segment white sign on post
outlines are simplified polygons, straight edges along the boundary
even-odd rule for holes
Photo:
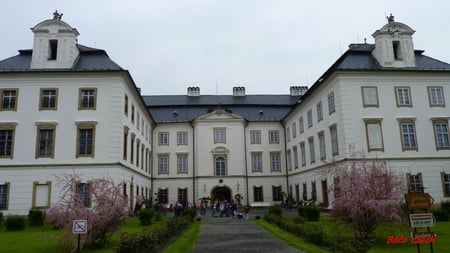
[[[74,220],[73,223],[73,234],[83,234],[87,233],[87,220]]]
[[[435,217],[431,214],[433,213],[423,213],[419,214],[410,214],[410,221],[411,227],[430,227],[434,225],[435,223]]]

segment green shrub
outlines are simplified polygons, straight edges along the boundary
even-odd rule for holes
[[[268,210],[268,213],[271,214],[279,216],[282,216],[282,206],[278,205],[272,205],[274,206],[270,206]]]
[[[6,230],[9,231],[13,231],[24,230],[25,226],[25,218],[22,216],[18,216],[12,215],[14,216],[8,216],[5,222]]]
[[[446,202],[441,202],[441,209],[445,210],[449,215],[450,213],[450,201],[444,201]]]
[[[45,215],[44,217],[44,212],[40,210],[34,209],[36,210],[31,209],[30,211],[29,209],[28,219],[30,227],[31,226],[42,226],[44,225]]]
[[[0,212],[0,227],[2,225],[3,219],[3,214],[4,213]]]
[[[193,221],[197,214],[197,210],[194,208],[187,208],[183,209],[183,216],[189,218],[191,222],[192,221]]]
[[[144,226],[151,225],[152,223],[152,219],[155,214],[154,210],[150,209],[140,209],[139,211],[139,215],[140,225]]]
[[[320,217],[320,208],[316,206],[302,206],[297,209],[300,217],[304,217],[307,221],[318,221]]]
[[[302,237],[306,239],[305,240],[320,246],[321,245],[323,245],[324,233],[323,227],[317,224],[309,224],[303,226]]]
[[[449,221],[449,214],[445,209],[441,208],[437,209],[435,209],[431,210],[432,214],[433,214],[437,221]]]

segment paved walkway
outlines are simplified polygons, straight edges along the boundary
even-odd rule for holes
[[[258,215],[263,216],[264,209],[261,210],[253,209],[249,219],[238,219],[230,217],[212,217],[210,211],[206,217],[201,217],[204,223],[201,225],[199,238],[191,253],[203,253],[207,252],[216,253],[235,253],[244,252],[273,253],[277,252],[290,253],[306,253],[289,245],[273,236],[255,223],[255,216]]]

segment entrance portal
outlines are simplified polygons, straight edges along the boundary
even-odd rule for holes
[[[218,199],[221,200],[225,200],[230,201],[231,199],[231,191],[228,187],[224,186],[217,186],[212,189],[211,194],[212,199],[212,203],[214,203],[214,201]]]

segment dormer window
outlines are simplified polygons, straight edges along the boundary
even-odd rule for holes
[[[397,60],[402,60],[402,56],[401,52],[400,41],[393,41],[392,44],[393,42],[393,47],[394,59]]]
[[[57,50],[58,44],[58,40],[49,40],[49,56],[48,60],[56,60],[57,56]]]

